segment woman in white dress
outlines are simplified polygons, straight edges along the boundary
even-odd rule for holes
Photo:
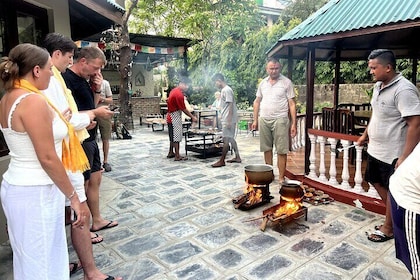
[[[72,226],[77,227],[83,227],[86,213],[80,211],[80,201],[66,174],[65,169],[61,160],[63,149],[63,139],[69,134],[66,120],[60,113],[53,110],[39,91],[47,88],[52,74],[52,63],[48,52],[32,44],[20,44],[11,50],[8,57],[3,57],[0,63],[0,75],[5,93],[0,102],[0,126],[10,151],[11,160],[8,169],[4,174],[1,186],[1,201],[7,220],[8,231],[13,253],[13,259],[14,279],[69,279],[68,251],[64,223],[64,211],[65,197],[70,199],[72,207],[77,215]]]

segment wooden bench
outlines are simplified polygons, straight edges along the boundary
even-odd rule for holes
[[[148,125],[148,127],[152,126],[152,131],[162,131],[164,130],[164,126],[167,124],[165,119],[164,119],[162,115],[158,114],[148,114],[146,115],[140,116],[140,125],[142,125],[144,123]]]

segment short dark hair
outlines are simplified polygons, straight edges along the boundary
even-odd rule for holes
[[[84,58],[87,60],[101,59],[104,65],[106,65],[106,57],[102,50],[100,48],[92,46],[87,46],[89,47],[84,47],[79,50],[75,53],[75,57],[76,61],[78,61],[82,58]]]
[[[371,51],[371,52],[368,57],[368,60],[375,59],[377,59],[381,64],[385,65],[390,64],[393,69],[397,68],[396,67],[396,59],[394,54],[391,50],[387,49],[378,49]]]
[[[212,77],[212,81],[216,81],[219,80],[224,82],[225,80],[224,81],[224,77],[221,73],[217,73]]]
[[[61,34],[57,33],[51,33],[47,34],[42,44],[42,48],[43,46],[50,54],[51,56],[54,51],[59,50],[64,54],[65,53],[72,52],[74,53],[77,49],[77,45],[69,38]]]
[[[273,63],[277,63],[280,64],[280,62],[277,58],[273,57],[268,57],[266,63],[267,64],[271,62]]]

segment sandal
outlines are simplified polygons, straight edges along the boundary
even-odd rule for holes
[[[381,230],[379,229],[383,226],[381,225],[375,225],[374,228],[376,230]]]
[[[69,264],[70,272],[70,276],[71,276],[81,269],[82,267],[81,263],[80,262],[78,263],[73,262]]]
[[[103,241],[103,237],[96,233],[92,233],[94,234],[93,238],[91,235],[91,238],[92,244],[98,244],[102,242]]]
[[[385,235],[382,231],[378,230],[376,230],[366,238],[369,238],[367,239],[373,242],[385,242],[394,238],[394,236],[393,235],[389,236]]]

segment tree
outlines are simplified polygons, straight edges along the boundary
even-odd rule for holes
[[[252,0],[234,0],[230,1],[216,0],[176,0],[162,1],[140,0],[130,22],[130,27],[133,32],[142,33],[150,32],[165,36],[186,37],[193,39],[195,43],[189,51],[189,72],[196,88],[191,97],[195,103],[208,103],[208,98],[212,98],[215,90],[210,78],[217,72],[221,72],[230,79],[235,79],[235,70],[238,66],[239,57],[242,51],[241,47],[249,33],[259,29],[264,24],[258,13],[256,3]],[[172,64],[177,66],[177,62]]]
[[[132,117],[130,98],[128,91],[130,90],[129,85],[131,73],[132,59],[132,54],[130,46],[130,42],[128,26],[128,21],[133,11],[137,5],[138,0],[128,0],[127,3],[128,9],[123,16],[121,26],[116,27],[116,32],[115,36],[110,37],[115,41],[120,63],[119,69],[120,77],[120,87],[119,98],[120,110],[119,120],[125,125],[129,127],[132,125],[129,121]]]

